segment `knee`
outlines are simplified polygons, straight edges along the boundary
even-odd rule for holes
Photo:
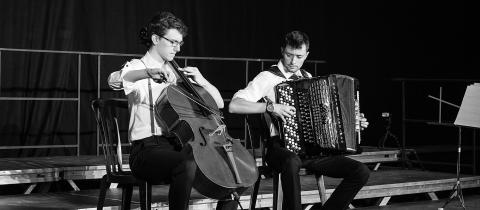
[[[290,173],[297,173],[301,170],[300,169],[302,163],[301,160],[298,156],[294,155],[290,155],[285,158],[285,162],[283,163],[282,172],[285,173],[285,172]]]
[[[368,181],[370,174],[370,170],[365,164],[361,163],[359,164],[358,164],[355,170],[354,169],[355,173],[354,175],[359,181],[360,182],[364,184]]]
[[[186,174],[189,175],[187,176],[193,180],[195,177],[197,166],[194,160],[193,159],[190,159],[186,160],[184,165],[185,165],[184,169]]]
[[[174,177],[181,176],[185,178],[185,180],[189,180],[193,181],[195,177],[197,166],[194,160],[192,159],[186,159],[181,163],[174,169],[173,174]]]

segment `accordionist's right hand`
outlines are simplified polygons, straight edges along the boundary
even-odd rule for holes
[[[281,119],[284,122],[282,123],[286,123],[287,119],[290,118],[294,117],[296,113],[296,111],[295,107],[287,105],[279,104],[274,103],[273,105],[274,107],[274,111],[273,109],[272,115],[276,117]]]

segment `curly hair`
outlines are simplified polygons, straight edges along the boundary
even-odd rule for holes
[[[297,49],[302,47],[301,46],[304,44],[306,45],[306,49],[308,52],[309,48],[309,38],[307,34],[303,32],[299,31],[293,31],[286,34],[282,45],[282,48],[285,48],[286,46],[290,46]]]
[[[153,44],[151,37],[154,34],[161,36],[164,36],[168,29],[177,29],[184,38],[187,34],[188,29],[181,19],[178,18],[169,12],[161,12],[152,17],[152,18],[147,25],[141,28],[138,36],[141,43],[149,49]]]

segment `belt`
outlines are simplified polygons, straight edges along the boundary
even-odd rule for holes
[[[135,147],[140,146],[146,147],[150,146],[166,144],[170,144],[169,141],[170,141],[169,138],[168,138],[164,136],[152,136],[139,140],[132,141],[132,145]]]

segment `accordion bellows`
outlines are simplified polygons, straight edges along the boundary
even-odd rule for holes
[[[279,129],[281,138],[285,140],[285,144],[286,148],[296,153],[301,157],[305,158],[323,155],[334,154],[357,153],[360,141],[359,102],[359,84],[357,79],[344,75],[334,74],[332,75],[282,82],[275,87],[276,97],[276,102],[282,104],[293,106],[296,110],[296,114],[291,118],[286,118],[286,123],[280,122]]]

